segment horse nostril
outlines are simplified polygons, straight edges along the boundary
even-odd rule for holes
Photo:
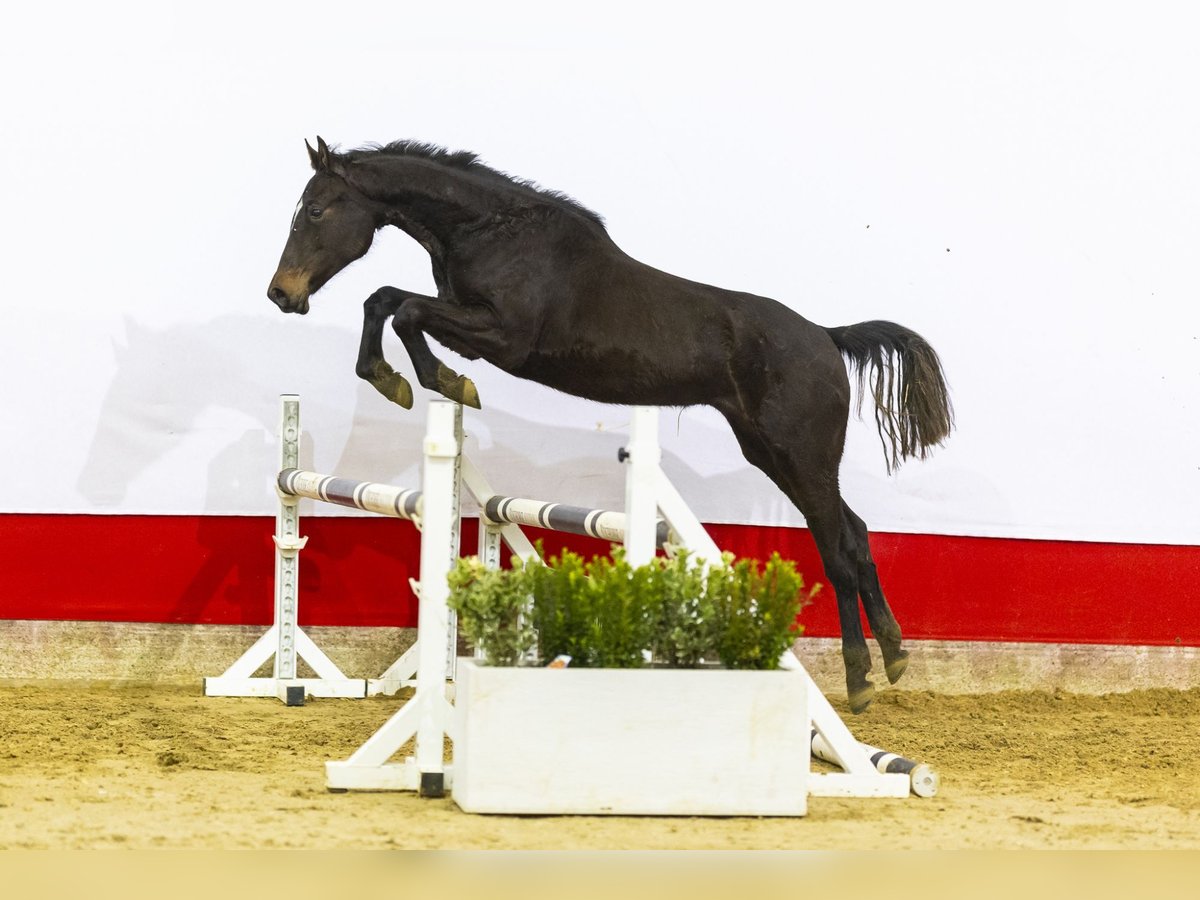
[[[268,289],[268,298],[278,305],[280,305],[286,301],[287,297],[285,293],[280,287],[273,286]]]

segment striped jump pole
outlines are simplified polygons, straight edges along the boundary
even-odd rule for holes
[[[358,481],[334,475],[326,475],[294,468],[285,468],[277,475],[277,485],[280,492],[291,497],[306,498],[392,517],[420,522],[422,510],[422,492],[373,482]]]
[[[910,779],[912,793],[921,797],[931,797],[935,795],[940,784],[940,776],[926,764],[917,762],[864,743],[859,743],[878,772],[882,774],[907,774]],[[841,765],[839,758],[822,735],[813,727],[811,734],[811,750],[814,757],[835,765]]]
[[[373,482],[366,482],[292,468],[287,468],[278,473],[277,482],[280,491],[288,496],[306,498],[392,517],[420,522],[423,507],[423,494],[419,491]],[[624,513],[510,496],[494,495],[486,498],[481,505],[484,517],[492,524],[512,524],[582,535],[620,543],[625,540],[626,518]],[[665,520],[659,518],[656,522],[655,539],[658,548],[670,541],[670,530]]]
[[[388,517],[412,521],[420,530],[423,526],[424,491],[373,482],[356,480],[336,475],[327,475],[292,467],[283,469],[277,474],[276,485],[281,496],[296,502],[302,498],[356,509]],[[402,687],[414,685],[419,665],[420,645],[414,644],[379,677],[367,680],[366,694],[395,694]],[[453,614],[449,611],[446,659],[447,672],[452,675],[456,662],[457,630]],[[414,593],[420,598],[419,586],[413,582]],[[458,543],[454,543],[452,555],[456,555]],[[458,500],[454,498],[454,509],[458,509]]]
[[[493,524],[509,524],[528,526],[598,538],[617,543],[625,543],[627,520],[625,513],[522,498],[494,495],[481,502],[481,510],[486,520]],[[655,524],[656,547],[661,547],[670,541],[670,529],[665,520],[658,518]]]
[[[700,526],[690,529],[686,520],[677,523],[665,507],[660,517],[655,497],[670,485],[661,477],[657,439],[657,408],[633,407],[631,411],[630,442],[618,453],[618,460],[626,465],[626,510],[619,512],[502,495],[495,492],[483,473],[464,456],[463,480],[479,504],[481,512],[478,555],[488,568],[499,569],[501,561],[501,542],[507,543],[514,554],[525,561],[539,558],[536,549],[520,528],[528,526],[592,537],[624,545],[627,559],[633,566],[647,562],[655,555],[655,549],[675,545],[703,551],[691,538],[697,533],[708,539]],[[713,544],[708,556],[720,558]]]

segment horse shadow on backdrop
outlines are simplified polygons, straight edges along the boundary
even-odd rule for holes
[[[152,328],[127,317],[125,341],[114,346],[117,368],[103,400],[99,423],[77,484],[78,491],[98,509],[122,507],[143,477],[178,484],[198,481],[203,496],[196,534],[202,560],[166,617],[173,622],[202,622],[218,591],[222,605],[235,607],[234,619],[254,622],[270,612],[271,597],[262,593],[262,571],[270,569],[270,537],[264,530],[262,546],[238,547],[225,515],[273,515],[274,496],[270,479],[277,460],[278,395],[299,379],[307,384],[335,377],[336,362],[318,349],[352,337],[333,327],[315,328],[313,337],[293,338],[275,322],[256,316],[225,316],[204,324]],[[353,457],[384,424],[357,411],[343,455]],[[175,454],[198,441],[209,445],[203,469],[184,462],[171,474],[159,471]],[[313,437],[305,432],[300,455],[307,461],[313,457]],[[280,360],[295,359],[302,379],[290,378]],[[314,400],[306,409],[321,416],[321,400]],[[196,486],[179,493],[195,497]],[[171,495],[167,506],[178,505],[179,498]],[[146,551],[170,553],[170,547]]]
[[[170,480],[202,479],[204,498],[195,536],[203,558],[166,616],[170,622],[200,622],[217,598],[240,621],[259,621],[273,598],[262,589],[264,571],[270,572],[270,526],[264,525],[261,544],[246,545],[229,526],[227,515],[273,516],[275,508],[273,481],[277,460],[278,394],[291,389],[303,396],[301,465],[312,467],[316,443],[337,439],[312,424],[347,417],[331,409],[327,389],[318,394],[315,385],[353,385],[352,410],[332,472],[356,478],[418,487],[427,403],[436,395],[418,390],[414,409],[400,410],[346,370],[356,348],[356,336],[347,329],[307,322],[293,328],[275,318],[248,316],[223,316],[206,323],[152,328],[127,318],[125,343],[115,347],[117,368],[103,400],[99,423],[77,483],[78,491],[96,508],[120,508],[141,477],[164,478],[161,468],[188,443],[203,440],[212,447],[204,470],[180,468]],[[465,411],[466,449],[498,492],[522,495],[551,493],[539,499],[620,509],[625,475],[616,458],[628,417],[622,408],[579,401],[599,409],[604,427],[554,426],[493,407]],[[785,508],[786,499],[756,470],[749,467],[717,475],[703,475],[666,450],[662,463],[685,498],[705,492],[721,496],[756,496]],[[476,377],[492,397],[502,390],[535,394],[548,390],[485,367]],[[717,428],[691,419],[684,424],[699,446],[718,438]],[[306,566],[306,581],[319,586],[319,567]],[[519,473],[536,470],[538,488]],[[668,414],[663,429],[675,427]],[[170,547],[146,551],[171,553]]]

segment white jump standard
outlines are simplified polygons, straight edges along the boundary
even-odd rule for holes
[[[453,739],[453,710],[447,698],[448,676],[453,674],[452,660],[447,659],[447,647],[454,647],[454,631],[447,601],[449,594],[448,574],[458,554],[462,446],[462,406],[439,400],[430,404],[425,438],[422,501],[424,511],[420,557],[420,582],[417,588],[419,635],[406,657],[416,656],[416,690],[412,698],[346,761],[326,763],[328,789],[415,790],[425,797],[443,796],[449,776],[443,761],[443,738]],[[416,738],[415,755],[396,764],[389,759],[411,738]]]
[[[443,400],[430,403],[421,504],[423,512],[418,643],[420,662],[415,696],[346,760],[326,763],[327,785],[331,790],[416,790],[426,796],[437,796],[453,786],[454,766],[443,761],[445,738],[456,741],[458,726],[448,696],[447,665],[444,651],[451,633],[447,578],[457,544],[460,492],[464,485],[481,506],[480,554],[487,564],[498,564],[501,540],[516,554],[526,559],[534,554],[533,545],[509,516],[486,480],[462,453],[461,406]],[[626,511],[623,522],[610,518],[611,538],[623,538],[630,563],[638,565],[651,558],[664,533],[658,514],[665,520],[670,545],[685,547],[700,560],[718,560],[721,553],[661,470],[656,409],[634,408],[626,454]],[[906,797],[911,792],[910,776],[899,772],[880,772],[790,650],[781,661],[781,668],[793,670],[807,687],[807,718],[843,772],[806,774],[808,796],[875,797]],[[536,513],[531,505],[526,511],[539,527],[553,526],[558,520],[551,509]],[[416,754],[400,762],[389,761],[414,736],[416,740]],[[506,509],[521,508],[537,501],[509,502]],[[514,758],[511,765],[520,768],[523,761]]]
[[[289,705],[302,705],[306,696],[358,698],[380,694],[394,694],[402,688],[415,686],[419,651],[416,643],[376,679],[347,679],[297,625],[299,552],[308,542],[299,535],[298,499],[305,498],[410,521],[420,530],[424,503],[423,491],[296,469],[300,431],[298,396],[284,395],[281,402],[280,466],[275,485],[280,504],[277,515],[276,550],[276,601],[273,625],[244,655],[219,677],[205,679],[205,693],[210,696],[277,696]],[[617,542],[624,542],[625,513],[494,494],[484,477],[463,457],[464,475],[482,512],[480,554],[498,567],[500,540],[504,537],[524,559],[536,556],[533,546],[515,526],[530,525]],[[655,521],[654,546],[661,547],[675,539],[664,520]],[[316,671],[318,678],[296,678],[296,653]],[[452,627],[447,637],[448,672],[453,672],[456,635]],[[273,656],[276,660],[271,677],[252,677]],[[419,584],[413,581],[414,594],[419,594]]]
[[[299,535],[298,495],[280,490],[276,522],[275,599],[273,623],[257,642],[221,675],[204,679],[204,693],[209,696],[276,696],[288,705],[303,705],[305,696],[359,698],[367,696],[367,680],[349,678],[325,655],[298,625],[299,553],[308,540]],[[299,396],[285,393],[280,399],[280,470],[293,471],[297,468],[301,432]],[[315,678],[297,678],[297,658],[304,660],[313,670]],[[254,677],[254,674],[273,657],[273,669],[270,677]]]
[[[632,408],[630,438],[619,457],[626,466],[625,513],[499,495],[463,453],[462,406],[444,400],[430,403],[424,447],[423,485],[420,491],[301,470],[298,466],[299,397],[281,397],[280,466],[276,481],[279,504],[276,526],[276,593],[274,625],[221,677],[205,679],[206,694],[224,696],[276,696],[294,706],[306,696],[358,697],[415,684],[415,695],[348,759],[326,763],[327,785],[331,790],[414,790],[425,796],[440,796],[453,786],[454,767],[444,762],[444,741],[448,736],[463,764],[460,806],[495,812],[618,812],[622,809],[591,805],[588,784],[558,781],[551,793],[585,798],[546,804],[518,778],[514,792],[493,791],[491,781],[508,781],[524,762],[504,756],[488,770],[476,750],[486,746],[478,737],[497,723],[471,719],[471,692],[461,694],[458,711],[450,704],[455,678],[456,628],[448,605],[448,574],[458,553],[462,488],[472,495],[481,509],[479,554],[488,566],[499,566],[503,543],[522,559],[536,559],[536,550],[520,526],[532,525],[625,543],[627,559],[636,566],[653,558],[656,546],[687,548],[697,560],[718,561],[721,553],[660,468],[656,408]],[[298,557],[307,540],[299,536],[298,502],[303,497],[412,521],[421,530],[420,581],[412,584],[419,601],[418,641],[378,679],[347,679],[298,627]],[[930,796],[938,779],[927,767],[857,742],[791,651],[780,662],[782,685],[797,677],[802,688],[792,703],[774,703],[773,708],[790,711],[771,732],[798,750],[794,761],[785,753],[787,790],[771,793],[769,802],[741,806],[737,777],[728,782],[728,807],[712,807],[707,794],[694,795],[687,773],[671,772],[681,797],[680,803],[652,796],[667,778],[645,784],[626,811],[677,814],[734,814],[802,815],[807,796],[879,797]],[[615,696],[616,725],[586,743],[600,757],[621,747],[605,737],[627,727],[633,705]],[[809,752],[841,767],[843,772],[808,772]],[[737,748],[734,732],[715,725],[710,742]],[[400,748],[415,738],[415,755],[398,762],[390,761]],[[297,657],[309,663],[317,678],[297,678]],[[638,761],[646,749],[636,741],[622,752]],[[504,711],[498,733],[511,734],[512,715]],[[271,677],[252,677],[274,656]],[[734,750],[724,766],[732,770],[744,755]],[[783,796],[799,796],[798,803],[777,802]],[[751,787],[759,773],[749,768]]]

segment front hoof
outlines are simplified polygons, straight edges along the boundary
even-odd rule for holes
[[[389,400],[406,409],[411,409],[414,401],[413,391],[409,382],[401,375],[394,373],[382,377],[374,383],[378,391]]]
[[[477,389],[472,381],[468,378],[458,374],[441,363],[436,373],[436,390],[448,399],[477,409],[481,408]]]
[[[871,682],[867,681],[864,686],[853,690],[848,689],[848,697],[850,709],[853,714],[859,714],[865,711],[871,704],[875,695],[875,687]]]
[[[460,375],[446,389],[445,396],[463,405],[478,409],[481,408],[478,392],[475,385],[470,379]]]
[[[901,650],[895,658],[885,664],[885,672],[890,684],[896,684],[908,668],[909,661],[909,652],[905,650]]]

